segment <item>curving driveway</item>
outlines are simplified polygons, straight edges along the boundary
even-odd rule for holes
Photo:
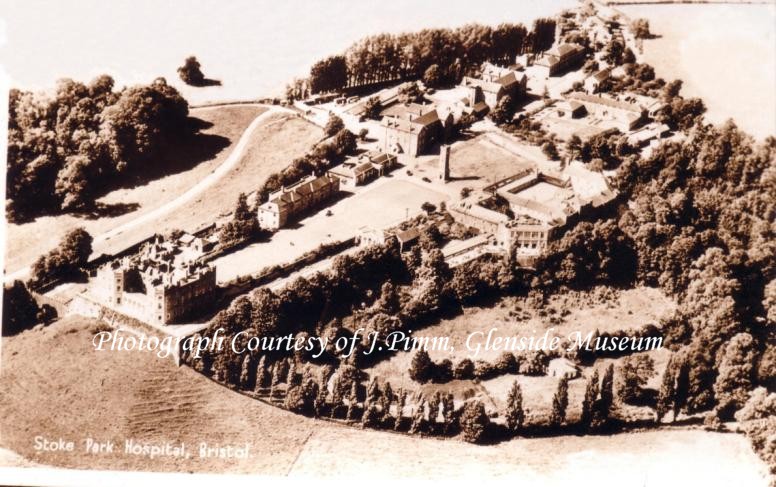
[[[161,206],[141,215],[102,234],[93,236],[93,255],[99,255],[104,252],[100,249],[105,246],[109,240],[116,237],[129,230],[145,224],[151,223],[156,219],[173,210],[178,209],[189,203],[229,172],[241,159],[247,146],[253,131],[258,127],[269,117],[277,113],[298,113],[290,109],[277,106],[270,106],[266,111],[257,116],[245,130],[229,156],[211,173],[178,197]],[[29,275],[30,265],[4,276],[4,283],[10,283],[17,279],[24,279]]]

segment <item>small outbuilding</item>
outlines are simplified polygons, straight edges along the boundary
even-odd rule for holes
[[[554,377],[572,379],[579,377],[580,371],[574,362],[566,358],[561,357],[551,360],[548,367],[548,375]]]

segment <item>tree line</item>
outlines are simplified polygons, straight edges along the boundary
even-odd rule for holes
[[[537,19],[529,32],[522,24],[503,23],[495,27],[477,24],[469,24],[456,28],[425,29],[417,32],[394,35],[386,33],[366,37],[351,45],[344,53],[328,57],[315,63],[312,67],[307,81],[313,93],[337,91],[347,88],[395,80],[429,78],[440,84],[458,83],[464,75],[478,68],[485,61],[508,65],[514,63],[515,56],[527,52],[541,52],[551,47],[555,36],[555,19]],[[299,91],[292,88],[289,92]]]

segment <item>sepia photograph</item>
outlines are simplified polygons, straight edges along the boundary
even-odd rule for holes
[[[347,481],[617,487],[776,487],[776,0],[331,0],[178,0],[0,0],[0,156],[5,162],[0,259],[3,277],[0,353],[0,484],[19,486],[342,484]]]

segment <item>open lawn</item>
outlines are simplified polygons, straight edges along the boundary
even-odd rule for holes
[[[605,436],[518,439],[490,446],[474,446],[455,440],[425,439],[384,432],[366,431],[300,417],[245,397],[212,382],[189,369],[175,367],[169,359],[163,360],[146,353],[94,351],[91,346],[91,321],[71,317],[42,330],[27,331],[15,337],[3,339],[0,412],[0,445],[38,464],[81,469],[135,470],[248,473],[285,476],[330,476],[334,475],[445,478],[467,476],[482,478],[510,476],[532,485],[565,485],[580,478],[596,478],[597,485],[675,485],[678,472],[685,472],[697,485],[716,486],[742,485],[765,486],[764,467],[743,436],[694,430],[675,429]],[[32,439],[38,434],[55,439],[60,437],[80,441],[89,436],[122,444],[126,438],[141,442],[185,442],[194,454],[188,458],[126,456],[122,454],[86,455],[80,442],[73,454],[35,453]],[[195,448],[200,441],[225,444],[250,443],[250,459],[198,459]],[[1,455],[2,466],[18,465],[18,459],[6,463],[7,455]]]
[[[66,232],[78,226],[83,226],[93,236],[100,234],[138,217],[178,197],[210,173],[224,161],[250,123],[267,109],[258,105],[240,105],[191,109],[191,116],[202,121],[204,126],[211,125],[201,130],[205,143],[212,144],[217,143],[218,151],[208,159],[193,165],[191,160],[177,161],[186,169],[146,182],[134,187],[114,190],[101,198],[99,202],[114,209],[98,216],[83,216],[65,215],[41,217],[34,221],[19,225],[7,225],[5,268],[10,273],[31,264],[37,257],[55,247]],[[184,152],[191,155],[191,149]]]
[[[529,161],[521,158],[495,145],[481,135],[472,139],[454,144],[451,152],[450,163],[451,175],[453,179],[465,179],[468,186],[475,188],[481,188],[512,175],[532,165]],[[469,181],[468,178],[476,178]]]
[[[290,226],[274,233],[268,242],[256,243],[238,251],[216,259],[213,263],[217,270],[217,278],[220,283],[239,276],[256,273],[265,267],[289,262],[324,243],[348,239],[356,235],[358,229],[362,227],[385,228],[419,212],[422,203],[428,201],[436,205],[447,198],[445,194],[434,191],[430,186],[414,182],[394,176],[387,176],[358,189],[356,194],[343,193],[343,197],[334,204],[313,214]],[[331,210],[331,216],[327,216],[327,210]]]

